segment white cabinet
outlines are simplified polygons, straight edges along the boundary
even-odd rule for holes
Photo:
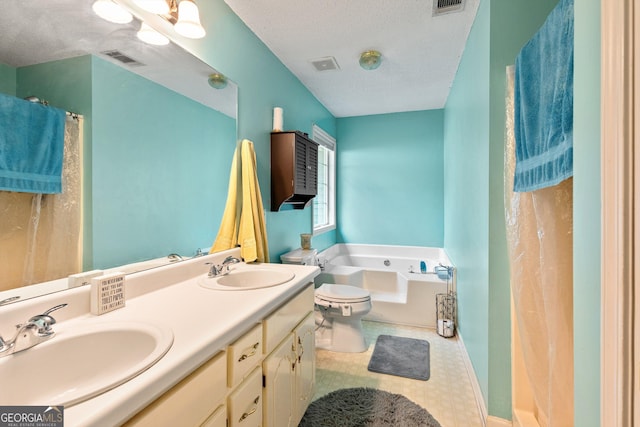
[[[232,388],[239,384],[243,379],[254,367],[258,366],[262,358],[262,346],[263,334],[262,325],[258,324],[227,348],[228,360],[228,387]]]
[[[264,427],[294,427],[298,425],[313,396],[315,387],[315,324],[313,314],[313,286],[311,285],[280,310],[265,320],[265,331],[279,331],[275,334],[281,334],[284,329],[283,325],[287,325],[289,332],[284,335],[277,347],[270,352],[263,362],[264,388],[263,392],[264,406]],[[265,338],[265,343],[272,343],[273,336],[269,339]],[[269,320],[275,320],[276,328]]]
[[[270,355],[266,357],[263,363],[264,387],[263,393],[264,403],[264,426],[291,426],[294,415],[294,379],[295,361],[294,342],[293,333],[290,333]]]
[[[313,301],[313,284],[309,283],[304,289],[226,347],[225,351],[219,353],[127,422],[125,426],[244,427],[276,427],[297,426],[313,396],[315,383],[315,363]]]
[[[227,427],[227,410],[225,405],[221,405],[202,425],[202,427]]]
[[[315,320],[314,313],[310,312],[307,316],[298,326],[294,331],[295,345],[297,360],[295,369],[294,390],[294,418],[292,426],[297,426],[299,423],[311,401],[315,392],[315,372],[316,368],[315,357]]]
[[[229,427],[262,427],[263,408],[262,403],[262,372],[259,366],[230,394],[228,401],[228,409]]]
[[[224,401],[226,393],[227,375],[226,356],[225,352],[220,352],[183,380],[127,422],[125,426],[151,426],[155,427],[170,426],[199,426],[208,420]]]

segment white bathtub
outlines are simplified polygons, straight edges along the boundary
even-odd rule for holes
[[[372,311],[363,319],[399,324],[436,328],[436,294],[447,293],[447,280],[439,279],[433,269],[440,264],[447,266],[452,265],[444,250],[440,248],[423,247],[352,244],[337,244],[318,254],[318,260],[323,272],[315,279],[316,287],[324,283],[348,284],[370,290],[372,301]],[[420,273],[420,261],[426,262],[428,274]],[[455,292],[455,272],[448,288]]]

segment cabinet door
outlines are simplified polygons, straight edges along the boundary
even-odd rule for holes
[[[128,427],[161,426],[200,426],[220,404],[224,399],[227,389],[227,379],[226,352],[220,352],[186,378],[144,409],[124,425]]]
[[[303,416],[315,393],[315,321],[314,314],[312,311],[298,326],[294,331],[297,360],[295,375],[294,398],[294,425],[297,425]]]
[[[295,148],[295,163],[296,167],[295,174],[295,193],[300,194],[317,194],[317,145],[314,143],[296,135]]]
[[[290,333],[263,362],[264,387],[263,392],[263,413],[264,427],[285,427],[294,425],[293,420],[294,416],[292,403],[294,390],[293,388],[294,372],[297,359],[294,352],[294,338],[293,333]]]
[[[203,423],[201,427],[227,427],[227,410],[225,405],[222,405]]]

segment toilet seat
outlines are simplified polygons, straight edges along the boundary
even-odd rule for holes
[[[355,286],[334,284],[325,283],[315,290],[315,297],[320,300],[328,302],[343,303],[357,303],[370,301],[370,293],[366,290]]]

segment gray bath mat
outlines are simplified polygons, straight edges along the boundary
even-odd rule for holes
[[[300,422],[298,427],[441,427],[437,420],[425,409],[401,395],[370,388],[348,388],[332,392],[311,403]]]
[[[429,343],[423,340],[385,335],[380,335],[376,342],[375,347],[368,366],[369,371],[427,381],[430,376],[429,351]]]

